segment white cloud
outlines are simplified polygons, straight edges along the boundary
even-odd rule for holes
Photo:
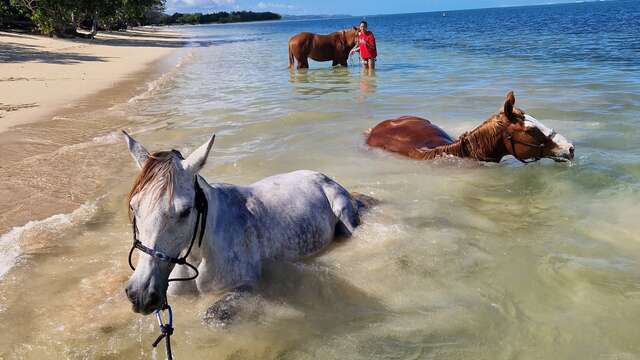
[[[292,10],[297,8],[296,6],[289,4],[283,3],[263,2],[261,1],[255,6],[259,9],[263,10],[270,9],[274,10],[275,9],[283,9]]]
[[[208,12],[222,10],[227,10],[231,8],[235,5],[235,0],[166,0],[166,11],[169,13],[176,12]]]

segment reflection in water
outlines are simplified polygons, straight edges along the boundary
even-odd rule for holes
[[[374,94],[377,89],[377,82],[376,78],[375,69],[372,69],[363,67],[361,71],[360,81],[359,86],[360,84],[360,95],[359,99],[362,100],[366,96],[370,94]]]
[[[294,90],[300,94],[305,95],[311,95],[322,96],[334,93],[347,93],[351,91],[350,85],[353,81],[352,77],[353,75],[349,68],[339,66],[323,69],[302,69],[296,70],[290,69],[290,75],[289,80],[294,85]]]

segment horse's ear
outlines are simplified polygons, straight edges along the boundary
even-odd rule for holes
[[[513,115],[513,111],[515,103],[515,96],[513,91],[509,91],[506,96],[506,100],[504,104],[504,113],[508,120],[512,122],[516,121]]]
[[[205,164],[210,151],[213,145],[215,138],[215,134],[213,134],[208,141],[197,149],[186,158],[183,162],[185,169],[196,175]]]
[[[353,30],[358,31],[359,30],[358,27],[354,26],[353,25]]]
[[[142,168],[150,155],[148,151],[139,143],[129,135],[126,131],[122,130],[123,133],[128,146],[129,151],[139,168]]]

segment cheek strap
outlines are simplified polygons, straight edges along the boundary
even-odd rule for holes
[[[510,141],[512,149],[513,155],[519,161],[526,164],[538,161],[543,157],[543,150],[546,145],[544,144],[533,144],[516,140],[514,138],[511,133],[507,133],[506,139]],[[521,158],[517,155],[515,144],[519,144],[539,149],[539,155],[532,160],[529,160]],[[554,131],[548,139],[556,133]]]

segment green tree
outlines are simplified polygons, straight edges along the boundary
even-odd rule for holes
[[[143,17],[146,11],[153,8],[158,9],[164,7],[164,0],[10,0],[13,4],[28,12],[31,19],[38,30],[44,34],[63,36],[80,36],[77,30],[80,24],[91,22],[91,31],[87,37],[94,37],[100,27],[107,29],[120,29],[129,25],[138,25]]]

